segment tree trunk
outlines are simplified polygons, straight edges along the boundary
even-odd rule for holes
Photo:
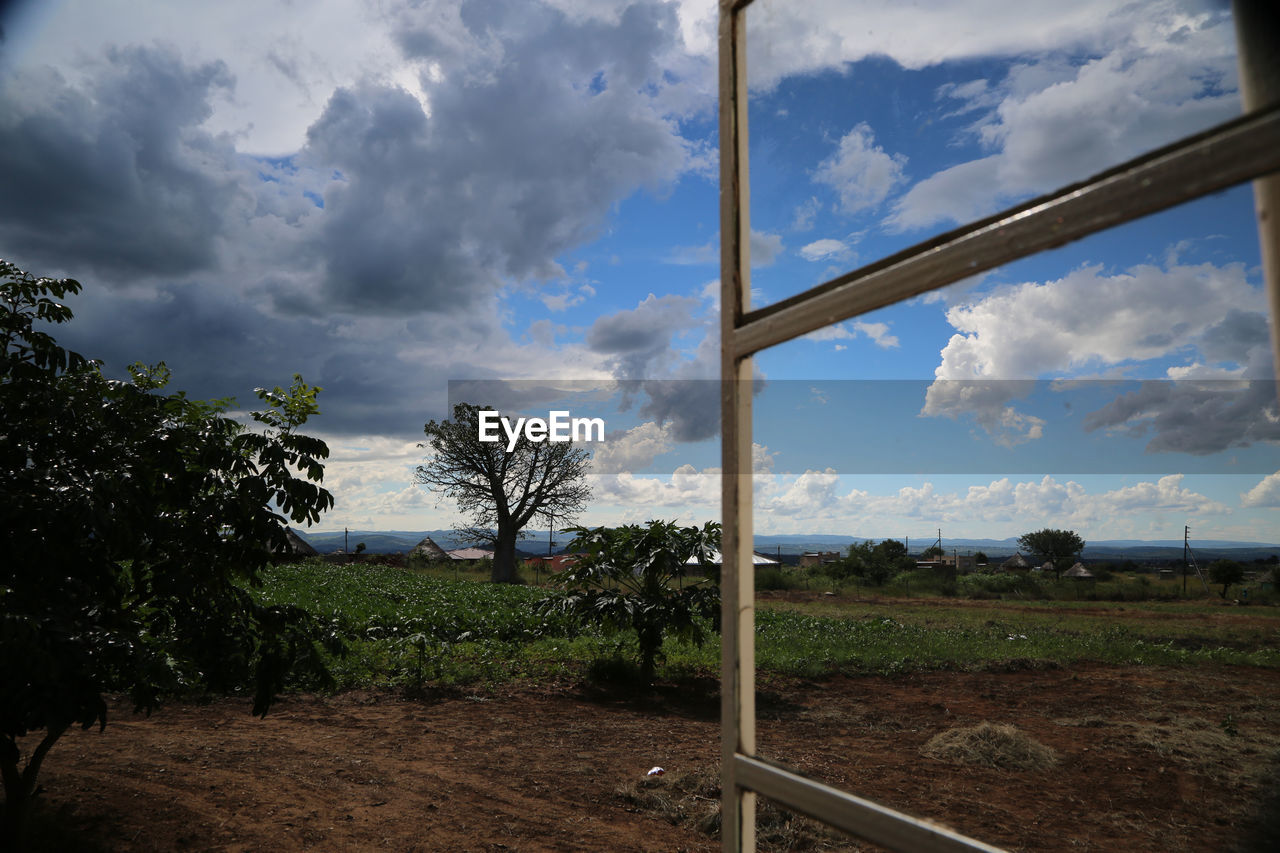
[[[23,820],[26,810],[25,787],[18,767],[19,753],[12,739],[6,736],[0,743],[0,773],[3,777],[5,800],[0,809],[0,850],[20,850]]]
[[[0,773],[3,777],[5,800],[0,815],[0,849],[15,852],[24,849],[22,838],[29,813],[39,771],[45,757],[54,744],[67,729],[68,725],[63,724],[50,726],[23,770],[19,771],[18,766],[20,755],[14,740],[6,736],[0,744]]]
[[[499,519],[491,577],[492,582],[499,583],[513,583],[516,579],[515,566],[516,562],[515,549],[518,531],[512,522]]]

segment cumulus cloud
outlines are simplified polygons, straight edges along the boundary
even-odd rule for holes
[[[658,298],[651,294],[635,308],[600,317],[587,332],[587,344],[592,350],[608,356],[615,376],[624,382],[624,408],[638,403],[638,412],[663,427],[670,426],[670,437],[676,441],[698,441],[715,435],[719,429],[719,355],[716,316],[703,313],[703,301],[694,298],[671,295]],[[700,331],[702,336],[695,343],[691,354],[680,354],[672,347],[675,336],[685,331],[695,335]]]
[[[888,323],[856,320],[830,325],[805,335],[806,339],[817,341],[828,341],[853,339],[862,336],[869,338],[875,345],[883,349],[890,349],[899,347],[899,338],[889,333],[890,327]]]
[[[1031,385],[1013,380],[1072,375],[1084,370],[1117,369],[1174,355],[1203,368],[1202,359],[1231,359],[1215,365],[1234,375],[1266,376],[1270,371],[1265,336],[1257,334],[1263,306],[1261,292],[1247,281],[1243,265],[1181,264],[1174,262],[1162,267],[1144,263],[1121,273],[1107,274],[1098,266],[1083,267],[1058,280],[1001,287],[951,307],[945,316],[956,331],[944,348],[921,414],[929,416],[970,414],[1007,444],[1041,437],[1047,424],[1041,419],[1021,414],[1009,403],[1030,391]],[[1271,434],[1257,395],[1226,405],[1222,396],[1195,400],[1194,385],[1179,383],[1175,391],[1145,391],[1145,407],[1119,401],[1094,417],[1092,427],[1114,427],[1141,413],[1163,437],[1151,449],[1219,448],[1229,433],[1246,442]],[[1186,426],[1201,438],[1173,429],[1181,417],[1169,393],[1193,395],[1179,398],[1184,411],[1212,405],[1215,416],[1235,415],[1227,422],[1219,420]],[[1168,417],[1158,419],[1152,407],[1161,401],[1168,407]],[[1253,425],[1241,432],[1246,411],[1250,411]],[[1188,376],[1174,367],[1170,376]]]
[[[917,486],[904,486],[883,495],[857,488],[848,489],[848,480],[829,470],[811,470],[789,478],[779,476],[757,490],[757,510],[767,514],[804,519],[811,524],[818,520],[868,530],[906,523],[985,525],[1005,523],[1022,527],[1034,524],[1073,528],[1098,528],[1122,517],[1127,518],[1169,512],[1197,516],[1226,515],[1231,508],[1183,486],[1183,475],[1175,474],[1110,490],[1091,492],[1078,482],[1045,476],[1038,480],[1014,481],[1006,477],[959,491],[946,491],[927,481]]]
[[[593,495],[604,504],[617,503],[625,506],[624,520],[645,520],[654,517],[655,508],[675,508],[686,510],[715,512],[720,507],[722,483],[719,467],[697,468],[689,463],[678,467],[668,476],[637,476],[629,471],[592,476]],[[753,444],[752,469],[757,478],[757,484],[766,490],[770,489],[773,456],[765,445]],[[652,430],[642,429],[642,435],[652,435]],[[760,494],[758,490],[756,505],[760,507]]]
[[[604,442],[596,447],[591,460],[591,470],[593,474],[616,474],[624,472],[637,472],[650,468],[656,458],[668,452],[673,446],[669,426],[661,426],[652,422],[647,422],[627,430],[610,433]]]
[[[1185,8],[1188,4],[1161,3],[1150,7],[1151,18],[1136,23],[1111,49],[1077,66],[1056,57],[1014,65],[1005,79],[992,88],[986,80],[942,87],[940,97],[959,104],[954,113],[980,113],[968,131],[994,154],[948,167],[922,179],[896,202],[887,224],[898,231],[979,217],[1014,201],[1076,181],[1180,137],[1233,117],[1239,112],[1232,28],[1225,13]]]
[[[814,262],[826,259],[837,260],[847,260],[850,256],[850,247],[843,242],[832,238],[823,238],[802,246],[798,251],[803,259]]]
[[[612,206],[639,187],[665,188],[690,165],[693,155],[664,102],[648,90],[668,78],[658,62],[678,36],[674,12],[661,6],[632,6],[614,22],[574,18],[539,4],[500,2],[429,3],[399,11],[396,35],[407,57],[450,69],[439,80],[426,73],[420,81],[429,111],[409,91],[380,83],[339,88],[309,132],[305,158],[316,158],[344,176],[325,193],[325,225],[315,244],[326,260],[326,296],[365,311],[458,310],[509,280],[554,280],[564,276],[555,256],[600,234]]]
[[[840,140],[836,152],[819,164],[813,176],[814,182],[826,185],[836,192],[839,200],[839,209],[846,214],[852,214],[877,205],[887,197],[890,191],[904,179],[903,170],[907,161],[903,155],[886,153],[882,147],[875,144],[874,135],[869,125],[860,122]]]
[[[1087,0],[1071,4],[1033,3],[1011,4],[997,0],[942,0],[921,5],[881,0],[850,5],[839,0],[814,0],[804,3],[771,3],[753,7],[746,17],[752,52],[749,73],[753,88],[768,89],[786,76],[834,68],[872,56],[886,56],[908,69],[919,69],[946,61],[1114,45],[1137,27],[1152,28],[1154,21],[1188,19],[1220,9],[1209,0],[1123,4],[1102,0]],[[713,25],[712,4],[703,2],[698,20],[704,28]]]
[[[1241,495],[1241,505],[1245,507],[1280,507],[1280,471],[1264,477],[1256,486]]]
[[[699,58],[686,55],[675,10],[661,3],[617,8],[608,14],[557,4],[463,0],[382,7],[341,36],[354,55],[374,60],[312,62],[295,43],[264,44],[238,26],[248,47],[229,46],[216,25],[202,44],[187,21],[167,20],[179,48],[127,46],[103,52],[91,33],[82,50],[43,54],[61,70],[43,67],[39,50],[0,69],[0,194],[19,203],[0,209],[0,237],[8,256],[39,273],[76,275],[88,283],[65,339],[117,369],[134,360],[168,360],[182,386],[199,396],[240,395],[259,384],[286,381],[294,370],[323,387],[324,425],[335,432],[418,429],[427,417],[444,415],[445,380],[458,377],[605,376],[607,362],[622,355],[559,340],[552,327],[539,327],[515,342],[500,299],[515,288],[561,311],[591,296],[594,289],[558,267],[558,256],[603,232],[618,202],[641,189],[664,193],[679,175],[706,167],[704,147],[681,136],[679,119],[711,103]],[[242,97],[260,106],[256,61],[310,100],[309,129],[283,157],[249,156],[253,143],[225,111]],[[781,249],[781,239],[765,235],[761,256]],[[242,70],[254,87],[246,94],[235,83]],[[134,16],[143,39],[154,29]],[[262,10],[276,24],[280,8]]]
[[[9,201],[0,213],[0,243],[45,266],[101,271],[116,281],[138,276],[178,275],[213,265],[220,237],[227,233],[227,217],[247,176],[229,140],[201,130],[216,93],[232,89],[234,80],[222,62],[189,67],[171,50],[156,48],[115,48],[90,66],[91,75],[81,88],[51,69],[18,72],[0,84],[0,195]]]
[[[696,298],[673,295],[657,296],[650,294],[634,308],[620,311],[597,318],[587,332],[586,343],[591,350],[612,357],[617,365],[619,379],[641,379],[653,365],[661,366],[671,355],[671,344],[674,335],[703,323],[696,315],[703,305]]]
[[[1084,423],[1086,430],[1109,429],[1137,436],[1153,434],[1146,446],[1149,452],[1179,452],[1197,455],[1206,455],[1237,447],[1247,447],[1257,442],[1280,442],[1280,415],[1276,408],[1276,385],[1272,379],[1262,380],[1191,380],[1143,382],[1138,390],[1123,394],[1102,408],[1088,415]]]

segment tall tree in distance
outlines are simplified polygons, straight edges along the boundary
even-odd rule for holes
[[[432,456],[416,469],[415,481],[456,501],[460,512],[469,518],[469,524],[456,528],[463,537],[492,543],[495,551],[491,578],[495,582],[512,583],[515,579],[515,547],[523,529],[537,516],[550,523],[571,521],[582,511],[591,494],[585,482],[589,453],[569,442],[531,441],[521,433],[509,453],[505,434],[499,442],[481,442],[479,436],[479,412],[492,409],[461,402],[454,407],[452,420],[430,421],[423,427]]]
[[[1047,560],[1053,562],[1055,578],[1060,578],[1062,571],[1072,566],[1078,559],[1086,544],[1084,540],[1074,531],[1048,528],[1025,534],[1018,539],[1020,548],[1030,552],[1039,560]]]

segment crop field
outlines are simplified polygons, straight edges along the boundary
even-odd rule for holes
[[[263,721],[252,719],[242,698],[179,699],[150,719],[133,717],[122,700],[105,732],[70,733],[49,758],[41,828],[44,849],[325,849],[716,850],[719,648],[714,636],[702,648],[668,638],[654,685],[635,680],[635,636],[538,616],[537,604],[549,591],[536,585],[501,586],[392,567],[316,563],[271,568],[255,595],[263,602],[305,606],[347,649],[329,661],[337,685],[322,694],[301,683]],[[761,592],[756,617],[760,753],[872,799],[951,825],[1011,850],[1273,850],[1280,814],[1280,610],[1266,601],[1238,607],[1218,597],[1170,601],[1026,600],[1014,595],[976,599],[848,589],[831,596],[816,588]],[[863,849],[766,803],[760,817],[762,849]],[[643,775],[653,764],[667,767],[661,779]]]
[[[1241,608],[1230,620],[1217,618],[1224,605],[1209,599],[1180,602],[1037,602],[927,598],[853,598],[798,592],[789,594],[766,593],[757,614],[757,664],[761,671],[784,676],[811,677],[999,667],[1015,661],[1062,665],[1081,662],[1177,666],[1219,664],[1280,668],[1280,613],[1272,607]],[[429,681],[448,684],[490,683],[583,672],[592,661],[625,654],[632,637],[575,629],[564,621],[546,621],[534,609],[547,591],[533,586],[496,585],[436,577],[380,566],[340,566],[312,563],[271,569],[260,595],[265,603],[295,603],[312,611],[348,643],[348,654],[331,662],[342,688],[387,687]],[[669,673],[717,676],[719,647],[713,642],[698,648],[669,639],[664,649]]]

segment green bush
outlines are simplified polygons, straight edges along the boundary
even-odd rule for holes
[[[1044,594],[1039,580],[1029,574],[1013,573],[990,574],[984,573],[973,573],[956,578],[956,582],[960,595],[972,598],[990,598],[1014,595],[1025,597],[1032,596],[1038,597]]]
[[[756,590],[786,590],[797,589],[800,585],[799,580],[794,574],[779,567],[771,566],[763,566],[756,570],[755,579]]]

